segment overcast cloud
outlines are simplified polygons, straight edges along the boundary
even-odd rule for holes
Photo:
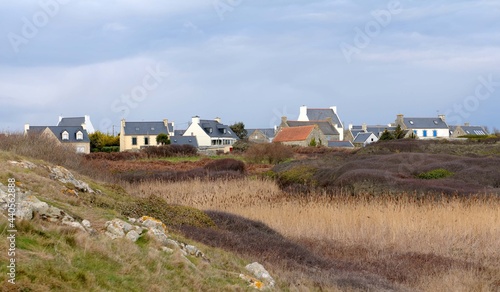
[[[55,125],[59,115],[74,116],[90,115],[94,126],[103,131],[111,131],[112,125],[118,126],[121,118],[133,121],[170,119],[182,130],[195,114],[207,119],[219,117],[228,125],[242,120],[248,128],[278,125],[281,114],[296,120],[300,106],[321,107],[337,106],[340,117],[346,124],[384,124],[393,122],[399,112],[408,116],[434,116],[446,113],[452,123],[464,122],[500,128],[500,37],[500,2],[493,0],[380,1],[312,0],[303,1],[225,0],[146,1],[56,0],[26,1],[3,1],[0,5],[0,131],[20,131],[25,123],[33,125]]]

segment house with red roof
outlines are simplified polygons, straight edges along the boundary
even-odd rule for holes
[[[318,125],[306,125],[308,126],[288,127],[282,127],[276,135],[272,142],[277,143],[282,143],[286,145],[293,145],[306,147],[309,146],[323,145],[327,145],[328,141],[325,136],[319,129]]]

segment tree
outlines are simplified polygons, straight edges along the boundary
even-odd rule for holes
[[[89,137],[91,149],[92,152],[98,152],[103,151],[103,148],[108,147],[116,147],[120,145],[120,141],[119,136],[115,136],[107,134],[105,134],[99,131],[97,131],[89,135]]]
[[[379,139],[380,140],[391,140],[395,139],[394,135],[386,129],[385,129],[383,133],[381,135]]]
[[[310,142],[309,145],[309,146],[313,147],[317,146],[317,143],[315,138],[313,137]]]
[[[165,145],[170,144],[170,140],[168,135],[165,133],[161,133],[156,136],[156,140],[157,144]]]
[[[242,140],[247,138],[247,131],[243,122],[238,122],[230,126],[230,129],[237,135],[239,139],[243,139]]]
[[[405,134],[400,125],[398,124],[394,132],[394,134],[393,134],[395,139],[403,139],[405,135]]]

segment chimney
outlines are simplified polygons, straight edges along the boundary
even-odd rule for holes
[[[368,124],[364,123],[362,125],[362,130],[366,132],[367,130],[367,125]]]
[[[333,110],[332,111],[336,114],[337,114],[337,107],[336,106],[332,106],[329,108]]]
[[[124,130],[126,123],[125,119],[122,119],[121,122],[121,128],[123,128]]]
[[[352,130],[353,126],[353,124],[349,124],[348,127],[349,130]]]
[[[30,125],[29,124],[25,124],[24,127],[24,134],[26,135],[30,127]]]
[[[200,124],[200,117],[199,116],[196,116],[192,117],[192,123]]]
[[[218,123],[221,123],[221,118],[220,117],[216,117],[214,120]]]
[[[287,117],[286,116],[282,116],[281,119],[281,125],[283,125],[287,124]]]
[[[168,129],[168,119],[163,119],[164,126]]]
[[[309,121],[309,119],[307,115],[307,106],[304,105],[300,107],[299,115],[298,120],[299,121]]]
[[[401,127],[404,127],[404,115],[402,114],[398,114],[397,117],[396,122],[396,126],[399,125],[401,125]]]
[[[438,115],[439,118],[444,122],[446,122],[445,115]]]
[[[465,122],[467,123],[463,123],[465,124],[463,125],[467,127],[471,125],[470,124],[469,122]]]

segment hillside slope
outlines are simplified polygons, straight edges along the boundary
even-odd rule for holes
[[[271,283],[265,278],[261,283],[245,266],[250,263],[233,254],[194,242],[175,233],[168,227],[147,227],[146,222],[157,222],[154,218],[145,217],[140,220],[129,219],[122,214],[127,213],[138,218],[144,215],[162,216],[168,226],[188,224],[195,226],[208,226],[213,225],[205,214],[193,208],[158,206],[159,200],[149,204],[129,197],[120,186],[95,183],[87,178],[81,178],[60,167],[56,167],[42,161],[27,160],[7,152],[0,152],[0,202],[3,209],[0,218],[0,234],[7,244],[0,244],[0,258],[3,263],[12,263],[10,268],[3,264],[0,270],[1,290],[22,291],[181,291],[252,291],[254,286],[264,287]],[[120,231],[112,228],[118,226],[125,230],[129,224],[139,235],[135,242],[129,239],[129,232],[126,237],[118,238]],[[15,194],[17,201],[17,210],[8,210],[9,194]],[[15,223],[10,215],[12,211],[16,211]],[[7,183],[15,183],[15,189],[9,188]],[[153,214],[140,212],[147,212],[149,208]],[[9,236],[14,239],[9,242]],[[166,243],[159,239],[163,237]]]

